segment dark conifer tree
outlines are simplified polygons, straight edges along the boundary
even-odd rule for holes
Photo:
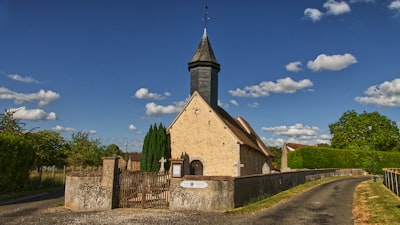
[[[141,171],[159,171],[161,163],[158,161],[163,157],[168,160],[171,156],[171,152],[169,136],[166,132],[166,128],[161,123],[157,126],[156,124],[150,126],[149,131],[146,135],[144,141],[141,162]],[[169,163],[168,161],[164,164],[165,170],[169,170]]]

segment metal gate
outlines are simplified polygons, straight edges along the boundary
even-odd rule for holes
[[[119,177],[119,186],[118,191],[119,203],[119,207],[124,208],[168,208],[169,204],[169,195],[170,177],[168,173],[150,172],[133,171],[129,171],[125,170],[120,172]]]

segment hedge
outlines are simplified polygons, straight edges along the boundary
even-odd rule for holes
[[[17,190],[23,188],[27,183],[29,176],[29,171],[33,164],[34,157],[34,153],[32,145],[30,141],[25,138],[21,135],[15,135],[0,133],[0,192],[11,191]]]
[[[306,146],[308,147],[302,147],[288,154],[288,167],[294,169],[306,168],[310,169],[329,168],[362,168],[372,174],[372,151],[360,150],[348,150],[320,147]],[[382,168],[400,168],[400,152],[374,151],[374,155],[375,173],[382,173]]]

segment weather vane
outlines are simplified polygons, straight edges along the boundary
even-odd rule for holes
[[[208,17],[208,7],[206,4],[205,9],[202,20],[204,23],[204,28],[208,27],[207,26],[207,22],[211,19]]]

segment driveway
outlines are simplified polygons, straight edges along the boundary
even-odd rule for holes
[[[354,224],[352,212],[353,196],[355,188],[359,183],[370,178],[366,177],[357,178],[338,180],[321,185],[284,203],[260,213],[253,218],[251,224],[288,225],[322,225],[329,224],[352,225]]]

